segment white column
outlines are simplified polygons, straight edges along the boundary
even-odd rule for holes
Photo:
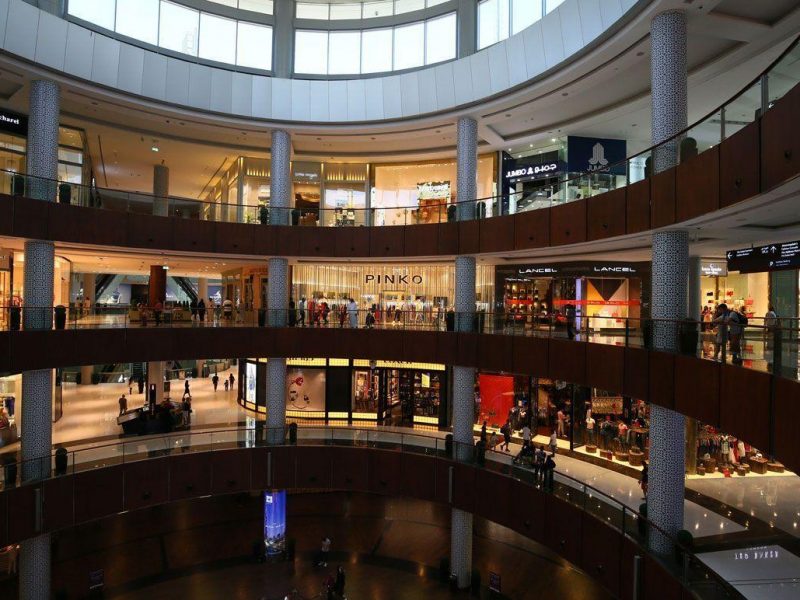
[[[95,294],[96,277],[94,273],[83,273],[82,278],[83,299],[89,298],[92,307],[93,308],[96,301]]]
[[[26,155],[27,174],[31,176],[28,182],[28,194],[34,199],[53,202],[56,197],[58,169],[58,131],[60,108],[59,85],[52,81],[36,80],[31,82],[30,92],[29,127]],[[50,476],[50,454],[52,446],[52,412],[53,370],[47,369],[22,372],[22,408],[21,455],[24,463],[22,471],[23,482]],[[52,242],[32,240],[25,242],[24,293],[23,323],[25,329],[51,329],[52,315],[54,276],[54,246]],[[50,597],[50,535],[46,534],[25,541],[21,544],[20,567],[20,597],[24,600]]]
[[[198,300],[203,299],[207,303],[209,297],[208,292],[208,278],[198,278]]]
[[[156,384],[156,402],[160,403],[164,396],[163,390],[164,374],[164,363],[159,361],[147,362],[147,378],[146,401],[149,401],[149,389],[151,384]]]
[[[687,127],[688,112],[687,95],[687,24],[686,15],[683,11],[673,10],[656,15],[651,22],[651,78],[652,100],[652,144],[656,145],[673,136]],[[676,139],[665,144],[655,152],[652,160],[654,174],[666,170],[677,164],[680,140]]]
[[[84,365],[80,367],[81,385],[88,385],[92,384],[91,378],[94,371],[94,365]]]
[[[290,166],[291,156],[291,138],[288,132],[276,129],[272,131],[271,137],[270,194],[270,225],[290,225],[289,210],[291,204],[291,188]]]
[[[651,405],[649,488],[648,495],[648,518],[663,531],[674,536],[683,528],[685,474],[685,423],[683,415],[663,407]],[[666,231],[653,234],[652,269],[652,317],[655,321],[653,328],[653,346],[656,351],[676,352],[679,348],[679,330],[675,321],[685,319],[687,315],[687,293],[689,274],[689,254],[688,233],[684,231]],[[667,553],[671,551],[671,542],[652,530],[650,540],[651,547],[658,552]],[[658,322],[663,318],[668,322]]]
[[[153,209],[153,215],[165,217],[169,215],[169,168],[161,163],[153,166],[153,200],[154,204]]]

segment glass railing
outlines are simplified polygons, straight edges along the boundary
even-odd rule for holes
[[[194,433],[185,432],[143,439],[127,440],[75,450],[58,449],[52,455],[32,460],[20,461],[11,453],[1,454],[5,489],[38,483],[47,479],[178,454],[222,451],[234,449],[285,446],[336,446],[377,449],[418,454],[452,460],[495,472],[535,487],[544,493],[551,494],[599,520],[634,541],[651,554],[666,569],[685,586],[702,598],[743,598],[734,588],[702,563],[687,544],[660,529],[643,515],[602,491],[552,468],[535,469],[509,462],[508,454],[489,450],[480,444],[455,442],[451,435],[441,436],[350,427],[298,427],[292,424],[282,428],[269,429],[260,422],[254,427]]]
[[[797,379],[800,372],[800,320],[785,318],[767,322],[762,318],[751,318],[742,326],[729,316],[712,321],[675,321],[637,317],[583,316],[568,320],[563,314],[523,315],[515,313],[492,313],[479,311],[470,313],[406,311],[376,309],[348,311],[342,306],[316,310],[313,314],[296,309],[282,310],[245,310],[232,304],[198,309],[181,306],[158,309],[142,306],[121,312],[118,307],[0,307],[0,330],[16,331],[49,329],[64,330],[97,329],[283,327],[335,330],[340,329],[459,332],[560,339],[577,343],[591,343],[666,351],[772,373],[790,379]]]
[[[605,165],[601,170],[575,175],[533,192],[488,197],[466,201],[427,201],[424,206],[320,206],[308,208],[210,202],[186,198],[87,186],[46,180],[10,171],[0,171],[0,191],[19,196],[23,195],[75,205],[130,213],[220,222],[304,226],[368,226],[430,224],[486,218],[500,214],[524,212],[561,205],[576,200],[590,198],[641,180],[668,167],[674,166],[720,143],[747,125],[757,120],[800,81],[800,47],[797,39],[762,74],[728,101],[691,126],[659,144],[636,154],[619,163]]]

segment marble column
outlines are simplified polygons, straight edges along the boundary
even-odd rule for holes
[[[96,290],[96,277],[94,273],[82,273],[82,281],[83,297],[84,299],[89,298],[92,309],[94,307],[96,300],[95,292]]]
[[[92,375],[94,371],[94,365],[82,365],[80,368],[81,385],[92,385]]]
[[[685,420],[682,414],[657,405],[651,405],[649,489],[648,494],[648,518],[663,531],[673,536],[683,528],[685,473]],[[687,298],[689,274],[689,252],[688,233],[684,231],[666,231],[653,233],[652,268],[652,289],[653,347],[655,351],[674,352],[679,351],[679,330],[677,321],[687,318]],[[651,529],[650,542],[653,551],[664,553],[671,552],[671,542],[656,531]]]
[[[27,174],[32,177],[28,180],[27,192],[34,200],[54,201],[56,197],[58,169],[58,130],[60,110],[60,93],[58,83],[44,80],[34,80],[30,85],[29,129],[26,154]],[[25,463],[22,469],[22,481],[33,481],[50,476],[50,455],[52,447],[52,418],[53,370],[47,369],[22,372],[22,406],[21,457]],[[30,239],[25,245],[23,325],[25,329],[50,329],[52,325],[52,310],[54,290],[54,246],[52,242]],[[26,540],[21,544],[20,565],[21,599],[50,598],[50,534],[45,534]]]
[[[291,189],[292,189],[290,172],[291,150],[291,138],[288,132],[276,129],[272,131],[271,137],[270,194],[270,225],[290,225],[289,212],[291,204]]]
[[[687,15],[681,10],[672,10],[655,15],[651,23],[651,39],[652,141],[653,145],[661,144],[687,127],[688,119],[687,88]],[[680,139],[676,138],[664,144],[655,151],[652,160],[654,173],[659,173],[678,164]]]
[[[208,302],[209,295],[208,288],[208,278],[198,278],[198,300],[202,298],[207,305]]]
[[[169,216],[169,168],[161,163],[153,166],[153,215],[158,216]]]
[[[164,377],[164,363],[160,361],[152,361],[147,363],[147,377],[146,402],[149,402],[149,391],[151,383],[156,385],[156,404],[160,403],[164,396],[163,387]]]

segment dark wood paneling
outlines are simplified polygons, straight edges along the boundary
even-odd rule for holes
[[[434,501],[443,504],[451,504],[450,493],[450,472],[455,469],[455,464],[449,460],[440,459],[435,461],[435,492]]]
[[[627,231],[626,220],[626,188],[619,188],[590,198],[587,202],[587,230],[588,240],[591,241],[624,235]]]
[[[512,345],[514,338],[511,336],[498,334],[480,335],[480,342],[478,346],[478,367],[483,370],[500,371],[509,371],[513,363],[513,349]]]
[[[331,477],[332,473],[331,464],[331,454],[325,447],[299,447],[295,449],[296,457],[296,486],[299,488],[322,489],[327,489],[331,487]]]
[[[427,456],[408,453],[403,453],[401,459],[401,494],[420,499],[434,501],[436,494],[436,465],[437,459]]]
[[[649,396],[649,352],[642,348],[625,348],[625,352],[624,383],[622,391],[625,395],[638,399],[648,400]]]
[[[278,232],[281,226],[262,225],[258,225],[258,230],[254,238],[254,254],[262,256],[285,255],[283,249],[278,247]]]
[[[457,353],[455,359],[452,364],[463,366],[474,367],[478,365],[478,350],[483,342],[483,335],[475,333],[457,333],[458,339]]]
[[[168,249],[173,247],[174,240],[173,231],[173,219],[166,217],[129,213],[127,221],[127,241],[125,245],[136,248],[161,249]]]
[[[475,473],[476,469],[470,466],[456,463],[454,466],[453,489],[453,507],[470,512],[474,511],[476,491],[475,486]]]
[[[545,545],[555,552],[574,564],[580,564],[581,548],[581,536],[582,514],[580,509],[569,504],[554,496],[547,495],[545,501]]]
[[[386,226],[371,228],[370,239],[370,256],[375,257],[395,257],[404,255],[404,227],[400,226]]]
[[[800,86],[796,86],[763,115],[761,122],[761,186],[762,192],[771,189],[786,180],[797,175],[800,170]]]
[[[436,354],[437,358],[436,362],[448,365],[456,364],[456,361],[459,354],[459,333],[451,332],[437,334]],[[412,351],[413,345],[408,345],[409,352],[407,354],[408,357],[413,356]]]
[[[8,515],[8,496],[7,492],[0,493],[0,546],[7,546],[11,541],[8,534],[8,524],[9,520]],[[3,199],[0,199],[0,203],[2,203]]]
[[[719,364],[713,361],[703,361],[691,356],[677,355],[674,361],[674,384],[675,410],[683,414],[695,417],[708,424],[715,426],[719,424],[720,410],[719,377]]]
[[[92,214],[87,214],[87,209],[75,206],[58,203],[50,203],[48,209],[48,229],[49,239],[67,242],[77,242],[87,244],[95,244]]]
[[[655,559],[645,553],[644,558],[644,600],[681,600],[682,596],[682,587],[678,580],[671,576]]]
[[[285,256],[305,256],[305,249],[301,250],[300,240],[301,238],[301,229],[307,229],[303,227],[285,226],[275,226],[273,229],[274,233],[276,253]],[[313,231],[317,228],[311,228]]]
[[[555,246],[580,243],[585,242],[587,238],[587,199],[580,199],[550,208],[550,245]]]
[[[516,217],[513,215],[502,216],[489,218],[480,220],[480,252],[484,253],[489,252],[502,252],[514,250],[515,230],[515,221]]]
[[[623,537],[619,532],[587,514],[584,513],[582,527],[581,560],[580,565],[591,577],[615,596],[619,596],[621,579],[621,561]]]
[[[435,362],[439,361],[439,356],[437,350],[438,344],[442,334],[431,331],[419,331],[407,330],[402,332],[404,337],[401,346],[403,352],[403,356],[401,360],[405,360],[421,362]]]
[[[462,221],[458,223],[458,254],[465,255],[477,254],[480,250],[480,222],[477,220],[471,220],[469,221]]]
[[[519,501],[511,495],[512,479],[496,472],[484,469],[477,469],[475,483],[475,512],[484,518],[504,526],[511,526],[513,522],[511,516],[511,505]]]
[[[672,168],[651,177],[649,180],[651,184],[650,194],[651,200],[651,208],[650,221],[651,227],[655,229],[676,223],[676,199],[675,195],[676,187],[676,169]]]
[[[32,537],[36,535],[36,490],[42,487],[31,485],[9,489],[6,495],[8,506],[8,537],[13,541],[17,542]]]
[[[367,227],[349,227],[337,229],[335,252],[337,257],[364,257],[369,256],[370,242],[370,234],[371,228]]]
[[[620,393],[624,387],[625,359],[625,349],[621,346],[617,346],[589,343],[586,347],[586,381],[587,385],[605,390],[613,390]]]
[[[12,350],[11,358],[14,371],[34,370],[38,365],[59,366],[70,364],[76,364],[75,347],[74,342],[75,338],[74,332],[69,330],[51,331],[41,331],[30,330],[28,331],[14,332],[11,338]]]
[[[169,497],[168,479],[169,466],[166,458],[151,460],[144,460],[124,465],[125,496],[124,505],[125,510],[134,510],[167,502]]]
[[[770,425],[770,390],[771,378],[769,374],[731,365],[722,365],[720,375],[720,399],[719,426],[721,431],[735,436],[760,449],[768,449],[770,441],[769,429]]]
[[[49,202],[40,201],[18,197],[14,199],[13,224],[13,235],[17,237],[45,240],[49,239],[48,234],[48,210]]]
[[[46,531],[53,531],[74,525],[74,478],[70,476],[62,476],[49,479],[43,483],[43,525]]]
[[[650,205],[650,179],[646,179],[630,184],[626,189],[626,233],[630,234],[645,231],[650,229],[651,208]]]
[[[174,218],[173,223],[174,239],[175,249],[180,251],[203,252],[212,252],[216,251],[216,223],[209,221],[204,221],[193,219],[188,219]]]
[[[586,343],[574,341],[557,339],[550,339],[549,344],[549,373],[550,377],[570,382],[586,382]]]
[[[514,336],[512,343],[512,370],[517,373],[526,373],[541,377],[549,377],[549,340],[545,337]]]
[[[260,448],[255,448],[250,451],[250,465],[251,469],[250,476],[250,480],[251,490],[265,490],[270,488],[269,475],[270,452],[271,448],[262,447]],[[266,432],[262,435],[266,436]]]
[[[638,555],[641,556],[643,553],[642,549],[629,538],[623,538],[620,577],[622,583],[620,591],[620,600],[641,600],[633,597],[634,561],[634,557]]]
[[[333,467],[332,484],[333,488],[350,491],[354,490],[369,491],[370,487],[370,471],[369,454],[360,449],[350,448],[340,448],[335,450],[332,463]]]
[[[438,254],[443,255],[455,255],[459,253],[459,227],[458,222],[450,222],[433,225],[429,225],[429,227],[436,227],[438,231],[437,235],[438,245]]]
[[[97,209],[82,209],[88,211],[86,218],[91,220],[94,230],[93,238],[95,243],[107,245],[119,245],[121,236],[127,231],[128,213]]]
[[[274,448],[269,448],[267,452],[271,455],[272,473],[272,487],[276,489],[291,489],[297,487],[296,480],[296,461],[295,448],[291,447],[276,447]]]
[[[113,466],[75,474],[74,485],[74,496],[75,524],[108,516],[123,511],[124,471],[122,466]]]
[[[774,421],[775,425],[774,438],[774,450],[776,458],[790,467],[795,473],[800,467],[800,443],[798,443],[797,425],[800,421],[800,383],[784,378],[776,379],[775,394]]]
[[[725,207],[751,197],[759,193],[760,187],[760,121],[754,121],[724,141],[720,146],[720,207]]]
[[[513,499],[509,506],[510,518],[509,526],[517,532],[530,538],[539,543],[544,543],[546,515],[545,510],[545,493],[524,482],[514,480],[510,492]]]
[[[676,222],[682,222],[719,209],[719,146],[716,146],[682,162],[677,168],[676,181]]]
[[[216,238],[215,243],[216,251],[223,253],[246,254],[253,254],[255,246],[254,238],[260,226],[236,223],[216,223]]]
[[[172,501],[209,495],[211,491],[211,464],[206,454],[187,454],[169,457],[170,475],[169,496]]]
[[[323,227],[299,227],[300,250],[303,256],[312,257],[331,257],[336,255],[336,239],[338,232],[337,228]]]
[[[359,345],[368,347],[367,358],[371,358],[378,356],[385,357],[385,360],[405,360],[404,346],[405,341],[409,336],[410,332],[400,329],[395,330],[391,329],[374,330],[369,333],[367,343]],[[416,340],[418,344],[417,338],[412,338],[412,345]]]
[[[212,476],[212,493],[217,494],[231,493],[250,490],[250,452],[246,449],[217,450],[211,454]]]
[[[382,450],[376,450],[369,453],[369,490],[373,493],[384,494],[392,496],[399,495],[402,488],[401,461],[401,453],[398,451]]]
[[[11,373],[13,368],[12,365],[12,340],[14,340],[17,335],[10,332],[0,332],[0,373]]]
[[[663,352],[650,352],[648,369],[649,375],[649,401],[656,404],[669,408],[674,408],[674,356]]]
[[[11,236],[13,235],[14,198],[5,194],[0,194],[0,235]]]
[[[514,250],[520,250],[534,248],[546,247],[550,245],[550,208],[525,212],[515,214],[514,237]]]
[[[404,248],[405,256],[433,256],[438,253],[439,241],[438,239],[439,227],[430,225],[409,225],[404,228]]]

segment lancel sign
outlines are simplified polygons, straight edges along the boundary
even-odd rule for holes
[[[366,285],[370,284],[385,285],[389,284],[393,285],[406,284],[406,285],[411,284],[421,285],[423,282],[423,276],[418,274],[413,275],[409,274],[365,274],[364,279],[364,284]]]

